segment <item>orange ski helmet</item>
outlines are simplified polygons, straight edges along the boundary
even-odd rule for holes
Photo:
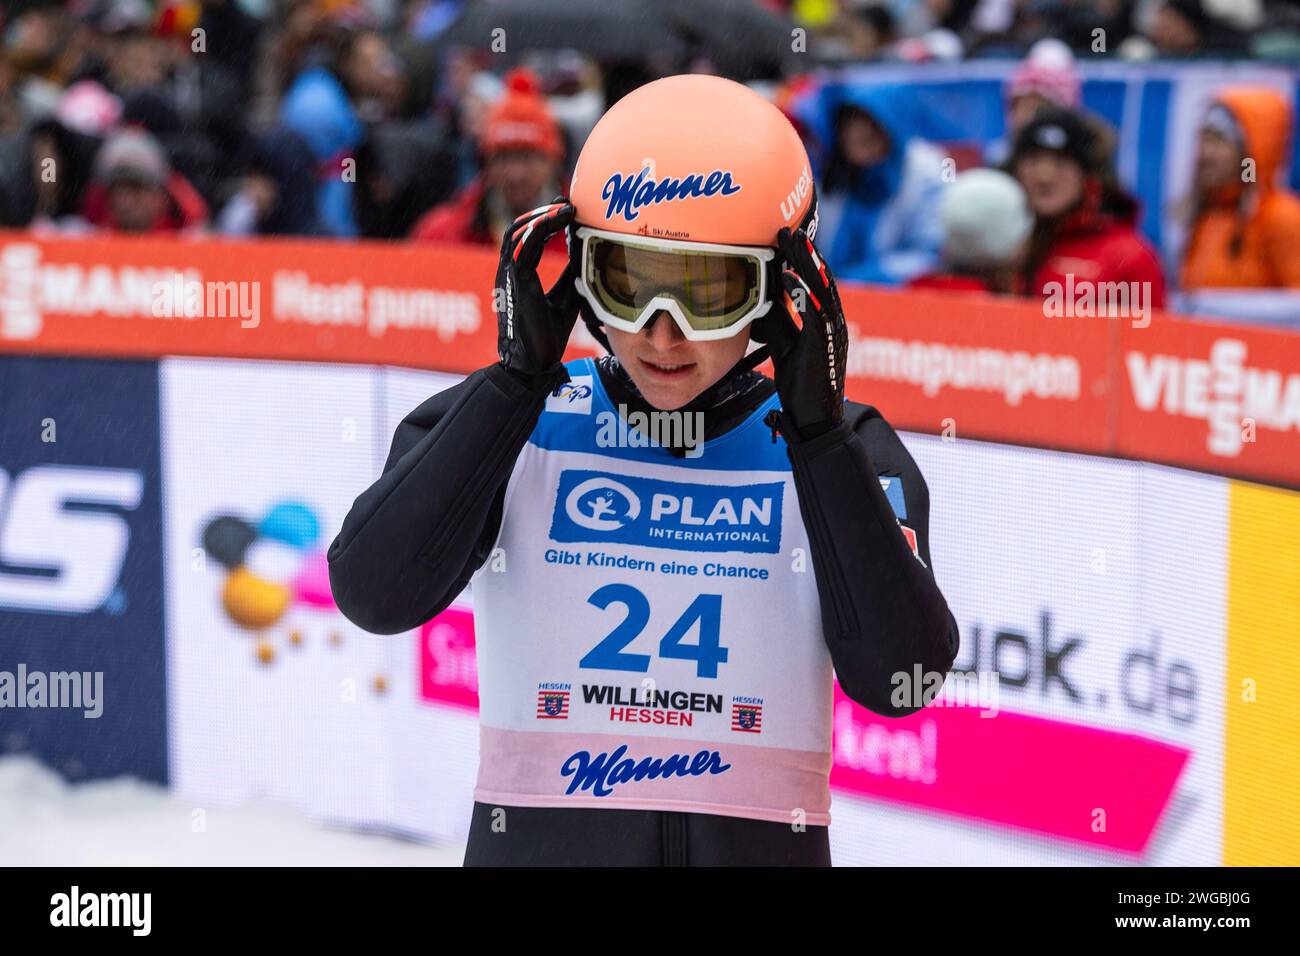
[[[576,287],[585,301],[582,315],[597,338],[607,345],[600,323],[636,332],[661,310],[671,314],[688,338],[708,340],[732,336],[767,311],[780,288],[775,258],[778,230],[801,227],[814,237],[817,223],[816,199],[808,156],[796,130],[777,107],[743,84],[711,75],[678,75],[654,81],[629,93],[606,112],[593,129],[578,157],[569,195],[577,213],[569,235]]]

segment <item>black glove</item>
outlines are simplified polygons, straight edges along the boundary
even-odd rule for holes
[[[761,321],[770,348],[782,409],[806,439],[828,431],[842,421],[848,338],[846,322],[833,277],[804,231],[782,228],[778,234],[783,294]]]
[[[551,371],[560,364],[578,314],[578,295],[573,284],[573,267],[569,264],[550,291],[544,294],[536,269],[548,240],[573,222],[574,208],[561,197],[516,219],[504,236],[495,285],[498,326],[498,353],[503,367],[525,377]]]

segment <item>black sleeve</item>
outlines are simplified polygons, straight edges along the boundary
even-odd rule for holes
[[[426,400],[398,425],[382,476],[356,499],[328,553],[331,588],[338,607],[349,620],[370,632],[388,634],[415,628],[447,607],[486,559],[499,531],[505,487],[518,456],[534,427],[549,392],[569,378],[564,367],[526,379],[495,365],[476,371],[460,383]]]
[[[920,471],[895,432],[874,408],[848,402],[845,422],[815,438],[801,439],[786,416],[781,417],[803,518],[808,530],[823,619],[824,634],[841,687],[852,700],[883,716],[904,716],[922,708],[919,699],[894,700],[895,675],[906,675],[909,690],[918,666],[924,682],[934,675],[946,676],[958,651],[959,636],[956,622],[932,574],[928,536],[929,495]],[[914,554],[879,479],[883,476],[902,483],[908,526],[916,535],[919,554]]]

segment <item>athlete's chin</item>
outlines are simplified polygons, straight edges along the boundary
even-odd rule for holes
[[[659,410],[666,411],[674,411],[688,404],[703,389],[695,390],[678,385],[667,386],[650,384],[640,388],[642,395],[650,405]]]
[[[704,392],[714,382],[703,372],[697,369],[691,373],[673,382],[655,381],[653,377],[638,386],[647,402],[657,409],[665,411],[675,411],[687,405]]]

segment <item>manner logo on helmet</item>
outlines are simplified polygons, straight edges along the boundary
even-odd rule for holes
[[[550,536],[554,541],[636,545],[689,551],[779,553],[784,485],[779,482],[731,486],[705,485],[570,469],[562,472],[557,490]]]
[[[544,411],[586,415],[590,414],[593,389],[593,377],[589,375],[572,376],[570,381],[559,386],[547,397]]]
[[[666,177],[656,181],[648,166],[642,168],[635,176],[616,173],[610,176],[602,190],[602,198],[608,202],[606,219],[613,219],[620,215],[628,222],[636,220],[642,207],[683,199],[735,194],[743,187],[733,182],[731,170],[714,170],[708,173],[692,173],[682,177]]]

